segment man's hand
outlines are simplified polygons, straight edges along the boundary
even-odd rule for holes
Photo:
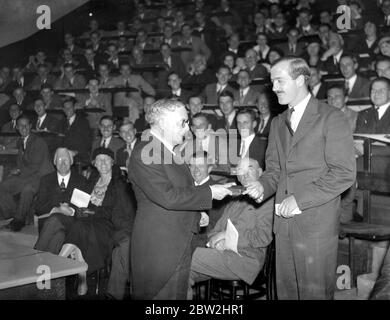
[[[61,213],[67,216],[72,216],[74,215],[74,211],[72,209],[69,205],[68,203],[61,203],[59,208]]]
[[[229,184],[219,185],[214,185],[210,186],[210,187],[212,194],[212,199],[219,200],[221,200],[225,198],[226,196],[231,195],[232,195],[232,193],[228,188],[236,184],[234,183],[227,183]]]
[[[214,235],[210,238],[209,243],[210,248],[216,248],[216,244],[222,240],[226,239],[225,238],[225,231],[222,231]]]
[[[251,182],[247,185],[246,186],[245,185],[246,189],[243,193],[243,195],[247,195],[253,199],[257,201],[259,201],[261,197],[262,197],[264,192],[264,188],[259,181],[254,181],[256,182]]]
[[[221,240],[215,244],[215,249],[219,251],[223,251],[226,250],[225,244],[225,240],[223,240],[225,239]]]
[[[293,195],[291,195],[283,200],[279,207],[279,215],[285,218],[290,218],[294,216],[293,211],[298,208],[295,198]]]
[[[209,217],[205,212],[201,212],[201,216],[200,223],[199,222],[200,227],[205,227],[209,225]]]

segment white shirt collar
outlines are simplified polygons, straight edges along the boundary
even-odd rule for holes
[[[241,96],[241,91],[242,91],[244,96],[246,96],[250,88],[249,85],[248,87],[244,89],[240,89],[240,94]]]
[[[67,188],[70,178],[71,173],[70,171],[67,175],[63,176],[61,176],[57,171],[57,176],[59,186],[60,185],[62,181],[63,178],[64,180],[65,188]]]
[[[208,135],[206,135],[204,139],[201,142],[203,150],[208,151],[209,149],[210,136]]]
[[[294,111],[291,116],[291,128],[295,131],[296,131],[300,121],[305,111],[311,97],[311,96],[310,92],[304,99],[295,106],[294,107]]]
[[[105,146],[107,146],[107,148],[110,143],[112,139],[112,135],[111,137],[107,138],[102,137],[101,141],[101,145],[105,139],[105,142],[106,140]]]
[[[217,86],[217,91],[221,91],[226,90],[224,89],[228,86],[226,85],[228,84],[222,85],[218,83],[217,82],[216,88]]]
[[[74,115],[70,117],[68,121],[70,125],[73,124],[74,120],[75,122],[76,114],[74,114]]]
[[[343,50],[341,50],[338,54],[333,56],[335,59],[336,57],[336,59],[339,64],[340,60],[340,59],[343,53]]]
[[[195,186],[199,186],[204,184],[209,181],[210,177],[211,176],[208,176],[204,179],[199,183],[198,184],[195,180],[194,182]]]
[[[356,74],[349,79],[347,79],[349,87],[350,92],[352,91],[353,87],[354,86],[357,79],[357,75]]]
[[[230,125],[232,124],[234,119],[236,115],[236,111],[235,110],[229,115],[228,115],[227,119]]]
[[[378,107],[378,118],[381,119],[389,107],[390,106],[390,102],[387,103],[383,105]]]
[[[41,125],[44,121],[47,115],[47,113],[44,114],[44,115],[38,118],[38,122],[39,120]]]
[[[179,96],[181,95],[181,88],[177,89],[179,90],[173,91],[172,90],[172,94]]]
[[[255,133],[252,134],[245,138],[241,140],[241,143],[240,152],[242,147],[243,142],[245,142],[245,148],[241,154],[241,157],[244,157],[247,153],[249,149],[250,145],[255,137]]]
[[[171,144],[160,135],[152,129],[151,128],[150,132],[153,136],[161,142],[173,155],[175,155],[174,150],[173,152],[174,146]]]

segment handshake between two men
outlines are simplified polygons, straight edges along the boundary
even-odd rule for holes
[[[242,186],[235,186],[235,183],[231,183],[222,185],[214,185],[210,186],[213,199],[221,200],[227,196],[236,196],[247,195],[258,203],[264,202],[264,188],[259,179],[262,174],[262,170],[255,159],[243,159],[238,163],[237,170],[237,176]],[[282,203],[275,205],[275,211],[276,215],[286,218],[290,218],[301,213],[294,196],[290,195],[283,200]]]

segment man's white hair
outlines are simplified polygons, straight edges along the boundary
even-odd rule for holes
[[[54,155],[54,159],[53,161],[55,165],[57,161],[59,157],[59,156],[63,154],[68,156],[70,160],[71,166],[73,163],[73,154],[69,149],[65,148],[58,148],[55,153]]]
[[[148,110],[145,116],[146,121],[151,125],[156,124],[166,112],[172,112],[180,108],[185,108],[185,105],[181,102],[176,100],[170,99],[161,99],[152,104]]]

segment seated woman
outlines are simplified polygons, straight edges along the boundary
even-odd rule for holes
[[[89,180],[89,188],[91,196],[90,202],[87,208],[77,209],[71,223],[63,228],[65,235],[64,244],[59,255],[66,257],[70,256],[80,261],[85,261],[88,265],[88,273],[91,273],[104,267],[111,257],[112,250],[123,238],[130,237],[131,228],[134,218],[134,210],[127,184],[113,173],[114,155],[112,150],[100,147],[93,151],[93,163],[97,170],[98,174],[92,174]],[[85,273],[79,275],[81,280],[79,283],[78,294],[82,295],[87,293],[86,277]],[[44,227],[42,232],[48,232],[47,228]]]

